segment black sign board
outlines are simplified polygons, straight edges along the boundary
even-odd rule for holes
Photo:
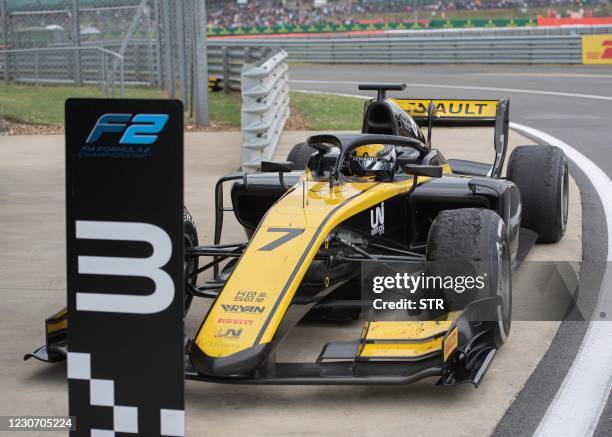
[[[76,417],[77,430],[71,436],[171,436],[184,435],[183,295],[183,110],[181,102],[167,100],[90,99],[71,99],[66,102],[66,159],[69,412]]]

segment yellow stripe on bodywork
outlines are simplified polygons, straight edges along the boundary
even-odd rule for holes
[[[47,325],[47,333],[52,334],[50,333],[54,333],[63,329],[67,329],[67,319],[66,319],[61,320],[61,321],[53,323],[49,322]]]
[[[64,308],[46,320],[46,329],[48,334],[54,333],[63,329],[67,329],[67,310],[68,309]]]
[[[444,336],[452,325],[452,321],[375,321],[369,322],[367,331],[362,338],[363,345],[358,354],[358,358],[376,359],[403,358],[416,358],[429,355],[438,352],[442,349],[442,343]]]
[[[466,100],[434,99],[435,113],[436,117],[447,118],[491,119],[495,119],[498,100]],[[428,110],[431,99],[391,99],[410,115],[414,118],[423,118],[428,116]]]
[[[358,358],[367,358],[371,359],[380,358],[415,358],[441,351],[443,337],[440,336],[425,342],[411,343],[373,343],[365,344]]]
[[[452,321],[378,321],[374,322],[370,322],[365,341],[403,340],[401,341],[420,341],[434,337],[443,336],[452,325]]]
[[[209,312],[195,339],[196,345],[209,357],[221,357],[233,354],[257,344],[268,343],[272,340],[283,317],[309,265],[327,236],[337,225],[356,214],[410,189],[412,179],[393,183],[344,183],[330,188],[329,183],[308,181],[306,196],[303,191],[305,181],[301,181],[269,210]],[[303,229],[301,233],[271,250],[260,250],[271,245],[284,234],[277,230],[284,228],[290,230]]]
[[[458,328],[455,326],[448,334],[444,341],[443,348],[443,358],[444,362],[446,362],[458,345]]]

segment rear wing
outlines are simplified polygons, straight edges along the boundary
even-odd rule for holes
[[[431,131],[434,126],[451,127],[494,127],[494,141],[495,159],[489,175],[495,177],[500,177],[507,150],[509,127],[509,99],[495,100],[469,100],[447,99],[404,99],[390,98],[394,102],[412,117],[419,126],[428,128],[428,143],[431,139]]]
[[[504,100],[468,100],[446,99],[402,99],[390,98],[396,103],[416,121],[419,126],[427,127],[429,119],[429,107],[433,102],[434,116],[434,126],[489,126],[493,127],[495,123],[498,104]]]

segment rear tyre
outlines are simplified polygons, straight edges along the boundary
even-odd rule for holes
[[[295,144],[287,156],[287,161],[293,162],[295,170],[305,170],[307,166],[310,156],[316,151],[305,142]]]
[[[568,217],[569,185],[569,175],[567,161],[563,151],[557,147],[537,145],[517,147],[512,153],[508,163],[507,178],[517,185],[521,194],[522,210],[522,226],[539,233],[537,243],[556,243],[562,238],[566,230]]]
[[[189,288],[196,285],[197,277],[195,273],[198,269],[198,257],[184,257],[184,278],[185,282],[184,287],[184,315],[186,316],[193,300],[193,295]],[[184,248],[186,249],[194,247],[198,245],[198,237],[197,232],[193,218],[185,206],[184,209],[183,223],[184,237]]]
[[[427,245],[427,271],[429,276],[453,277],[457,286],[460,277],[483,277],[484,287],[479,290],[475,287],[470,290],[466,289],[458,294],[458,288],[441,290],[448,310],[460,310],[475,299],[497,296],[501,296],[501,306],[497,310],[497,321],[494,332],[494,341],[497,348],[505,342],[510,330],[512,309],[511,266],[506,227],[499,215],[490,210],[473,208],[441,211],[430,228]]]

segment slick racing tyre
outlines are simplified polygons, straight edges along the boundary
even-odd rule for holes
[[[307,166],[310,156],[316,151],[306,143],[302,142],[297,144],[293,146],[287,157],[287,161],[292,162],[295,170],[305,170]]]
[[[184,257],[184,273],[185,277],[184,296],[184,315],[186,315],[191,305],[193,299],[193,295],[189,289],[189,285],[195,286],[197,279],[195,275],[190,278],[190,275],[194,274],[198,269],[198,257]],[[186,249],[194,247],[198,245],[198,237],[197,232],[193,218],[185,206],[184,209],[183,223],[184,233],[184,248]]]
[[[505,342],[510,330],[512,309],[511,264],[507,233],[503,220],[494,211],[477,208],[460,209],[441,211],[430,228],[427,244],[427,274],[431,276],[450,277],[454,278],[455,289],[441,289],[447,310],[461,310],[471,301],[488,297],[501,296],[501,307],[497,308],[496,320],[494,332],[494,342],[498,348]],[[467,290],[467,282],[463,279],[464,289],[459,293],[458,278],[480,277],[484,287]]]
[[[522,226],[538,233],[538,243],[556,243],[562,238],[566,230],[568,217],[569,183],[569,175],[567,161],[563,151],[557,147],[537,145],[517,147],[512,153],[508,163],[507,178],[517,185],[521,194],[522,210]]]

